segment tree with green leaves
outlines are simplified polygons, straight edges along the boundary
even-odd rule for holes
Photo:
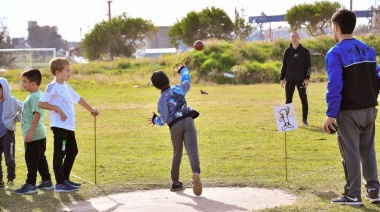
[[[104,59],[110,57],[112,61],[114,56],[121,57],[132,57],[136,50],[144,46],[144,39],[153,37],[158,31],[158,28],[154,26],[150,20],[145,20],[141,18],[135,18],[127,17],[126,13],[123,13],[122,15],[115,17],[110,20],[96,24],[90,33],[86,34],[81,45],[84,50],[84,55],[91,60]]]
[[[285,15],[285,19],[290,24],[291,30],[296,31],[301,28],[305,27],[310,35],[315,36],[323,34],[326,34],[326,29],[331,26],[330,20],[332,15],[336,11],[343,6],[338,2],[320,1],[313,4],[307,3],[296,5],[289,9]]]
[[[246,40],[247,38],[251,33],[253,28],[250,24],[246,22],[244,18],[240,17],[239,13],[238,12],[235,7],[235,19],[234,23],[233,36],[235,39]]]
[[[58,28],[55,26],[52,27],[48,26],[36,26],[28,28],[28,37],[27,42],[30,47],[35,48],[54,48],[58,51],[60,49],[68,50],[67,41],[61,38],[63,37],[58,33]]]
[[[178,45],[178,40],[180,40],[185,44],[191,47],[196,40],[216,39],[223,40],[231,40],[234,29],[234,24],[228,16],[225,11],[219,8],[212,7],[210,8],[208,7],[199,12],[192,11],[187,14],[187,16],[178,21],[169,29],[168,34],[170,38],[170,43],[176,46]]]

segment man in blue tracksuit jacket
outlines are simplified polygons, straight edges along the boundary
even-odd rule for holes
[[[332,133],[330,129],[335,130],[336,128],[332,125],[338,124],[337,138],[342,158],[342,162],[346,179],[346,183],[344,187],[344,193],[340,197],[332,199],[331,203],[337,204],[356,205],[362,205],[361,192],[361,165],[364,178],[366,182],[366,197],[371,203],[380,202],[379,193],[379,183],[377,167],[376,154],[374,146],[375,124],[377,113],[376,107],[378,104],[377,99],[379,91],[379,77],[380,69],[377,63],[375,50],[366,44],[354,38],[352,34],[356,23],[356,17],[354,13],[348,10],[343,9],[334,13],[332,17],[334,39],[339,43],[328,51],[325,64],[328,76],[326,99],[327,104],[326,119],[324,126],[325,132]]]

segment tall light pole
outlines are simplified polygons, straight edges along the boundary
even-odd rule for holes
[[[108,0],[108,12],[109,20],[111,20],[111,5],[110,7],[112,0]]]
[[[108,9],[109,23],[111,19],[111,8],[110,3],[111,5],[112,0],[107,0],[108,2]],[[110,47],[110,54],[111,62],[113,59],[112,49]]]
[[[31,70],[32,66],[32,59],[31,48],[26,42],[25,45],[26,46],[29,48],[30,58],[30,67],[29,67]]]
[[[350,0],[350,11],[352,11],[352,0]]]

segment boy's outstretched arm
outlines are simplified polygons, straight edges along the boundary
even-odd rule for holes
[[[165,124],[162,120],[160,116],[157,116],[157,113],[156,115],[154,111],[153,114],[152,118],[147,118],[147,120],[148,124],[152,124],[152,128],[156,123],[156,125],[161,126],[163,126]]]
[[[178,70],[178,72],[181,76],[181,84],[182,88],[186,94],[190,89],[191,84],[190,81],[190,73],[187,67],[183,66],[181,66]]]
[[[89,111],[93,116],[97,116],[99,113],[99,111],[93,108],[81,97],[78,103],[83,107]]]
[[[66,114],[63,111],[60,107],[53,105],[52,105],[47,102],[43,102],[39,101],[38,103],[38,107],[44,109],[54,111],[60,115],[62,121],[65,121],[67,118]]]

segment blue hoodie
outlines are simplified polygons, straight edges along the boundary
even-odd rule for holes
[[[166,123],[170,128],[178,121],[187,117],[193,117],[194,119],[199,116],[198,112],[187,105],[186,98],[185,99],[186,94],[190,89],[191,86],[190,81],[190,74],[188,68],[183,66],[179,69],[181,76],[181,83],[170,87],[162,91],[160,98],[158,102],[158,111],[160,115],[153,118],[153,122],[158,126],[162,126]]]
[[[3,104],[3,108],[1,120],[4,125],[8,130],[15,131],[16,129],[16,122],[20,122],[21,120],[21,115],[23,103],[11,95],[11,91],[10,90],[9,85],[6,79],[2,77],[0,77],[0,83],[2,87],[3,93],[3,100],[4,98]]]

